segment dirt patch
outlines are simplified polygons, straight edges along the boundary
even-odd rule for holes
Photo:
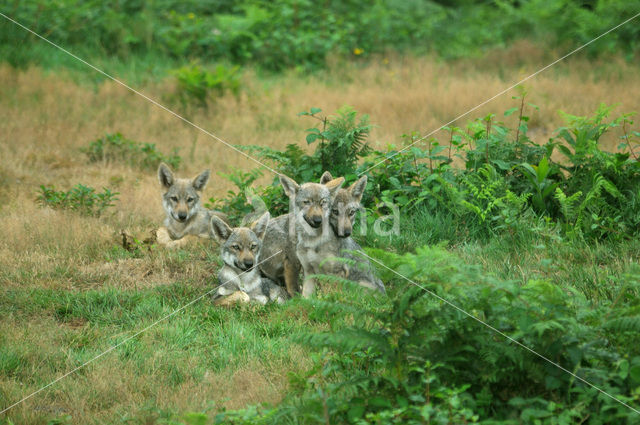
[[[131,258],[98,264],[94,263],[82,267],[82,272],[87,275],[93,280],[104,281],[104,283],[113,286],[124,289],[134,289],[145,288],[168,284],[172,281],[170,274],[152,262],[144,259]]]

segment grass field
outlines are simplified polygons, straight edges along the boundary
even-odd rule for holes
[[[0,66],[0,195],[3,236],[0,240],[0,408],[8,406],[212,288],[220,262],[215,244],[205,241],[171,252],[158,249],[131,254],[120,247],[120,230],[142,237],[160,224],[163,217],[156,171],[115,163],[90,163],[81,149],[107,133],[119,132],[134,140],[153,143],[164,153],[177,148],[184,162],[178,174],[191,176],[208,167],[214,172],[204,197],[223,195],[231,184],[215,173],[228,173],[235,167],[254,168],[246,159],[112,81],[94,83],[78,75],[82,71],[48,72],[36,67],[18,71],[4,65]],[[207,297],[0,416],[0,422],[44,424],[56,417],[74,424],[115,422],[152,423],[176,411],[205,409],[210,406],[236,408],[263,402],[278,403],[288,390],[288,373],[302,371],[310,365],[309,352],[292,338],[298,331],[327,330],[327,321],[311,314],[309,304],[297,299],[283,306],[215,308]],[[189,119],[232,144],[254,144],[281,148],[290,143],[304,144],[305,129],[315,124],[295,114],[316,106],[329,113],[346,104],[372,117],[371,144],[382,147],[413,131],[430,132],[555,59],[555,54],[522,41],[510,49],[495,51],[482,58],[443,62],[431,58],[381,57],[369,63],[333,64],[329,70],[310,75],[295,73],[275,76],[245,71],[239,96],[223,95],[207,110],[181,110]],[[454,245],[449,249],[501,278],[523,281],[541,276],[562,286],[571,285],[591,295],[596,303],[613,295],[607,289],[639,260],[637,241],[611,246],[567,246],[541,237],[513,249],[508,240]],[[530,137],[544,143],[562,123],[558,109],[577,115],[588,115],[601,103],[620,104],[619,111],[637,110],[640,93],[640,77],[635,66],[615,57],[593,61],[577,57],[561,63],[526,83],[529,101],[539,106],[541,113],[531,110]],[[119,191],[119,200],[99,218],[42,207],[35,201],[40,184],[66,190],[78,183]],[[405,225],[401,240],[369,240],[370,245],[386,246],[389,242],[397,252],[448,239],[446,231],[436,232],[426,217]],[[137,88],[150,97],[180,110],[180,105],[171,99],[176,84],[170,79],[154,79]],[[514,107],[510,92],[474,112],[459,122]],[[616,133],[606,143],[611,150],[617,146]]]

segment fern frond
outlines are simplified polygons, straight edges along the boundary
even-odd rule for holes
[[[603,327],[607,330],[617,332],[633,332],[640,333],[640,316],[629,316],[625,317],[620,317],[612,319],[604,323]]]

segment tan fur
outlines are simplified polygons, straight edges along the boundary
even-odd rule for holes
[[[167,190],[163,195],[163,206],[166,216],[162,226],[158,229],[156,234],[158,243],[169,248],[176,248],[185,246],[193,237],[210,238],[209,225],[212,217],[216,216],[227,222],[226,215],[218,211],[207,209],[203,207],[200,199],[202,191],[208,181],[210,173],[208,169],[192,179],[176,178],[170,168],[162,162],[158,169],[158,177],[160,184]]]

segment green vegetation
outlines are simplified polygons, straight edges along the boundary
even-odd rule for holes
[[[514,54],[507,74],[498,64],[495,80],[453,59],[475,57],[522,39],[533,41],[540,56],[572,50],[640,11],[640,0],[520,0],[378,0],[373,2],[288,0],[156,1],[42,0],[1,4],[0,11],[126,82],[143,86],[154,98],[178,102],[199,123],[210,123],[244,146],[236,146],[299,182],[316,181],[325,169],[351,183],[364,173],[369,179],[363,202],[367,220],[357,220],[353,235],[369,255],[386,265],[377,267],[388,291],[384,296],[326,275],[315,299],[295,298],[283,305],[216,307],[205,297],[0,416],[0,423],[68,424],[101,423],[144,424],[408,424],[563,425],[638,424],[640,415],[566,372],[572,373],[636,409],[640,409],[640,166],[640,134],[633,115],[604,104],[590,113],[559,113],[565,123],[547,138],[550,114],[540,115],[523,88],[508,110],[451,126],[431,137],[408,131],[397,143],[374,149],[367,141],[374,127],[367,116],[345,106],[326,116],[308,94],[326,92],[327,103],[335,105],[336,93],[348,87],[339,71],[346,67],[349,81],[362,79],[352,103],[387,102],[375,114],[404,124],[397,116],[420,107],[424,98],[397,99],[438,84],[437,97],[457,100],[422,112],[419,119],[448,117],[471,86],[438,77],[450,70],[478,85],[516,75],[523,53]],[[161,148],[192,144],[189,169],[229,170],[236,163],[224,146],[196,147],[197,136],[160,119],[132,118],[135,103],[109,86],[82,87],[74,82],[104,78],[84,72],[86,66],[1,18],[0,57],[14,68],[4,67],[6,132],[16,136],[1,145],[0,192],[6,233],[0,253],[0,409],[24,397],[213,289],[220,261],[217,245],[208,240],[165,251],[153,243],[160,210],[155,169],[161,160],[175,169],[184,164],[177,150],[165,155],[153,144],[129,140],[120,133],[106,134],[81,149],[87,160],[77,162],[78,148],[67,141],[94,137],[102,118],[151,135]],[[289,202],[277,180],[260,169],[240,169],[220,174],[235,186],[226,193],[215,183],[207,206],[224,211],[235,224],[253,210],[254,194],[262,199],[273,216],[288,212]],[[588,56],[637,61],[640,26],[631,22],[584,49]],[[630,69],[616,70],[617,60],[593,71],[587,60],[567,63],[547,83],[565,73],[577,81],[569,90],[583,104],[582,81],[635,81]],[[42,185],[35,201],[33,193],[44,171],[53,175],[86,173],[92,186],[110,180],[130,203],[116,214],[109,214],[120,193],[79,184],[66,191]],[[416,73],[403,75],[406,57],[421,54],[450,61],[422,76],[424,59],[409,59]],[[310,123],[299,143],[279,144],[298,132],[290,108],[309,96],[298,120]],[[401,232],[382,235],[371,230],[396,206]],[[116,114],[95,94],[118,97],[127,113]],[[33,66],[72,73],[72,79],[26,69]],[[406,81],[411,81],[397,97],[384,95]],[[633,89],[613,101],[633,102]],[[518,345],[537,351],[565,371]],[[573,65],[589,71],[568,73]]]
[[[406,217],[422,214],[447,220],[442,227],[452,227],[459,231],[445,239],[455,243],[470,240],[486,240],[499,236],[518,237],[527,232],[554,233],[561,237],[583,240],[627,240],[637,237],[640,231],[640,163],[636,158],[635,148],[640,141],[637,131],[628,131],[633,124],[632,113],[611,119],[612,107],[603,105],[590,117],[580,117],[562,113],[568,125],[556,130],[556,136],[541,146],[529,140],[526,108],[538,108],[525,102],[524,94],[516,98],[520,106],[508,110],[503,115],[520,114],[516,128],[510,129],[493,114],[469,122],[465,128],[448,127],[449,141],[442,142],[433,137],[424,140],[417,134],[404,137],[404,145],[400,147],[390,145],[386,151],[373,150],[365,143],[370,127],[366,115],[356,122],[356,112],[349,108],[340,109],[335,116],[320,118],[323,129],[311,128],[307,136],[307,143],[319,142],[313,154],[307,154],[295,144],[288,145],[284,151],[261,146],[245,146],[241,148],[267,162],[280,173],[291,176],[298,181],[310,181],[327,169],[337,176],[345,176],[348,185],[365,171],[370,178],[363,203],[372,217],[381,214],[377,207],[381,202],[398,206]],[[255,189],[278,215],[287,204],[275,178],[271,187]],[[230,193],[234,207],[246,212],[251,207],[241,201],[244,191],[259,176],[257,171],[232,180],[241,191]],[[603,151],[599,143],[613,128],[624,127],[620,152]],[[316,108],[303,114],[314,116],[321,111]]]
[[[42,205],[57,209],[67,209],[89,215],[99,216],[106,211],[107,208],[112,207],[117,199],[118,192],[113,192],[107,188],[103,188],[103,192],[98,192],[93,188],[82,184],[78,184],[67,191],[57,191],[54,187],[40,186],[40,190],[37,199]]]
[[[222,65],[217,65],[212,72],[198,65],[193,64],[191,65],[182,67],[173,71],[178,81],[178,90],[177,94],[184,107],[194,101],[198,106],[207,107],[211,95],[221,95],[228,90],[235,94],[238,94],[240,87],[239,75],[238,74],[239,66],[229,68]]]
[[[120,132],[112,134],[108,134],[91,142],[88,147],[81,149],[87,155],[90,162],[115,162],[124,163],[134,167],[138,167],[150,170],[155,170],[158,166],[160,162],[164,162],[175,169],[179,168],[182,159],[175,150],[171,155],[165,155],[158,151],[155,144],[138,142],[125,138]]]
[[[342,423],[365,424],[410,423],[573,424],[634,423],[638,414],[479,323],[483,321],[624,402],[636,407],[640,401],[640,352],[632,342],[639,329],[640,270],[637,265],[639,167],[635,157],[631,114],[610,118],[613,108],[602,105],[590,118],[564,114],[567,122],[546,145],[537,145],[528,138],[526,104],[524,91],[516,106],[503,115],[520,114],[516,128],[510,130],[492,114],[468,123],[465,129],[449,127],[450,146],[431,139],[416,143],[418,135],[405,136],[406,150],[390,146],[387,151],[371,151],[361,164],[357,159],[366,146],[367,118],[357,123],[355,110],[322,119],[323,130],[311,129],[306,142],[322,141],[310,155],[291,144],[282,152],[261,147],[246,148],[279,170],[307,181],[306,173],[325,168],[350,180],[384,159],[386,165],[371,169],[366,202],[370,218],[376,218],[378,201],[390,202],[401,207],[401,235],[380,236],[370,231],[364,237],[364,245],[380,247],[368,252],[416,285],[381,267],[390,297],[376,297],[342,283],[319,300],[309,301],[314,317],[327,321],[329,332],[302,332],[293,338],[316,352],[312,369],[290,378],[291,389],[286,401],[274,408],[244,410],[200,417],[205,423]],[[622,152],[605,152],[598,144],[616,126],[624,126]],[[339,149],[355,133],[359,144],[348,156],[321,165],[323,152]],[[235,208],[250,210],[240,195],[257,174],[248,173],[233,180],[241,192],[228,195]],[[516,279],[513,270],[504,270],[505,253],[525,277]],[[485,263],[486,269],[463,265],[459,255]],[[457,254],[427,243],[461,245]],[[281,197],[274,185],[255,191]],[[478,321],[442,302],[441,298],[461,307]],[[630,262],[609,261],[630,254]],[[593,269],[580,273],[580,269],[591,262]],[[560,266],[569,257],[577,263]],[[456,157],[463,166],[452,166]],[[314,108],[307,115],[320,113]]]
[[[258,423],[327,423],[377,424],[468,423],[509,424],[636,423],[636,413],[437,299],[434,294],[463,307],[473,315],[623,401],[633,405],[640,400],[640,350],[628,345],[639,328],[637,315],[640,269],[634,267],[616,286],[615,301],[595,305],[577,291],[567,291],[547,281],[534,279],[524,284],[502,281],[483,274],[476,266],[463,266],[456,256],[440,248],[424,247],[412,254],[398,255],[376,250],[376,256],[420,286],[412,285],[389,272],[384,273],[387,281],[395,282],[390,298],[363,301],[363,294],[334,295],[313,303],[314,316],[329,320],[330,332],[305,333],[297,338],[316,352],[316,367],[302,375],[292,377],[292,396],[282,405],[247,420],[244,412],[219,416],[212,423]]]
[[[161,67],[162,58],[255,64],[267,70],[281,70],[289,68],[308,69],[323,67],[329,54],[336,53],[346,57],[356,58],[385,53],[390,50],[417,53],[435,52],[447,58],[475,55],[486,49],[503,45],[520,38],[534,39],[553,45],[576,46],[587,42],[636,13],[640,8],[639,1],[599,0],[586,2],[529,0],[525,1],[473,1],[379,0],[365,7],[358,1],[332,1],[284,0],[272,2],[257,0],[213,2],[190,1],[136,2],[65,1],[10,2],[0,7],[0,11],[64,47],[90,59],[108,56],[119,58],[145,57]],[[70,63],[66,59],[46,58],[43,50],[27,48],[41,42],[12,23],[4,22],[0,38],[2,56],[15,66],[24,66],[35,61],[51,65]],[[640,33],[637,25],[629,24],[588,48],[593,53],[628,52],[630,60],[637,46]]]
[[[155,340],[168,331],[178,339],[166,343],[171,352],[156,384],[172,388],[202,383],[207,370],[235,370],[256,357],[288,365],[288,386],[281,403],[226,410],[217,405],[195,414],[172,409],[133,412],[122,421],[132,423],[211,423],[264,424],[300,423],[389,424],[393,423],[574,424],[636,423],[637,413],[513,342],[517,341],[632,407],[640,405],[640,351],[634,341],[639,330],[640,270],[638,266],[639,170],[636,155],[638,137],[631,114],[613,115],[613,107],[602,105],[590,116],[563,115],[567,123],[546,144],[538,145],[528,137],[528,110],[532,109],[523,90],[515,106],[502,115],[519,117],[511,129],[493,113],[448,130],[445,139],[423,138],[416,133],[403,137],[403,145],[380,151],[367,147],[369,120],[349,107],[323,118],[318,107],[302,114],[321,123],[308,131],[306,141],[316,149],[308,154],[292,143],[282,151],[257,146],[244,148],[281,171],[306,181],[323,168],[352,181],[365,170],[370,178],[364,203],[369,215],[368,227],[387,210],[379,202],[393,203],[401,209],[401,234],[354,233],[370,254],[398,274],[379,266],[389,294],[382,296],[327,276],[318,299],[297,299],[283,306],[247,307],[222,311],[203,301],[154,329],[146,342],[131,341],[118,350],[118,359],[138,374],[148,374]],[[85,293],[12,289],[4,292],[2,307],[19,315],[47,310],[62,324],[90,324],[89,329],[133,329],[160,318],[204,292],[183,283],[138,292],[105,288]],[[286,210],[287,201],[278,185],[256,186],[261,170],[227,174],[238,190],[209,201],[238,219],[252,210],[245,197],[247,188],[262,196],[273,214]],[[1,365],[6,376],[22,376],[21,356],[29,356],[10,345]],[[177,251],[162,261],[177,269],[194,262],[189,251]],[[619,152],[606,152],[599,146],[617,128],[622,136]],[[144,261],[159,254],[139,249],[132,254],[112,251],[111,257]],[[75,361],[81,363],[107,346],[97,337]],[[298,366],[287,352],[301,346],[309,362]],[[41,200],[73,197],[42,187]],[[198,352],[198,361],[185,368],[179,364]],[[219,264],[214,252],[206,251],[206,261]],[[59,270],[65,278],[79,279],[75,272]],[[463,308],[472,318],[442,300]],[[204,355],[210,343],[219,348]],[[226,329],[210,333],[223,322]]]

